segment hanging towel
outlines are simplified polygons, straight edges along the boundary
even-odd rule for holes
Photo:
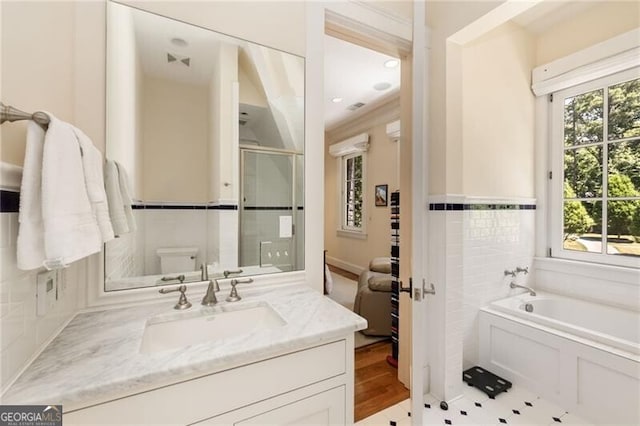
[[[43,148],[45,137],[45,132],[35,121],[29,121],[27,127],[26,145],[20,194],[20,207],[18,215],[19,225],[17,240],[17,265],[19,269],[26,270],[36,269],[42,266],[45,259],[44,242],[44,227],[42,217],[41,180],[42,176]]]
[[[114,239],[114,233],[109,215],[108,204],[104,186],[102,154],[93,144],[90,138],[83,132],[79,129],[72,127],[82,150],[82,157],[83,169],[86,187],[92,210],[101,233],[103,243]]]
[[[45,265],[49,270],[68,266],[70,263],[100,251],[102,247],[102,237],[97,222],[93,213],[86,186],[80,145],[72,126],[49,114],[50,118],[48,129],[45,134],[42,169],[42,214],[44,226]]]
[[[136,230],[136,224],[131,205],[132,205],[131,192],[129,188],[129,181],[127,173],[124,167],[120,164],[112,160],[107,160],[105,171],[105,184],[111,221],[115,235],[119,236]]]
[[[133,232],[137,229],[132,209],[132,201],[131,192],[129,184],[129,178],[125,168],[119,163],[115,162],[116,166],[118,170],[119,184],[123,202],[124,210],[125,215],[129,232]]]
[[[127,220],[124,209],[124,204],[120,187],[118,168],[115,162],[107,159],[105,167],[105,185],[108,202],[109,213],[114,233],[116,237],[128,233],[129,231]]]

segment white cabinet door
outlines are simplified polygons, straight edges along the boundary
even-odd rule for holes
[[[329,390],[304,398],[259,414],[255,414],[256,407],[251,406],[220,416],[197,423],[198,426],[211,425],[293,425],[298,426],[309,425],[322,426],[346,425],[345,410],[345,386],[339,386]]]

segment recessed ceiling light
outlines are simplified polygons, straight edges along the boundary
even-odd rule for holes
[[[373,86],[374,89],[378,91],[383,91],[388,89],[391,87],[391,83],[385,82],[379,82]]]
[[[335,97],[330,100],[334,103],[339,103],[343,101],[343,98],[339,97]]]
[[[394,68],[398,66],[399,65],[399,61],[396,59],[391,59],[384,62],[384,67],[389,68]]]
[[[181,38],[175,37],[170,40],[173,45],[181,47],[184,47],[188,45],[187,41]]]

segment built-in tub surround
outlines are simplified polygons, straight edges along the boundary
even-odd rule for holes
[[[640,424],[640,414],[637,402],[640,398],[640,314],[635,311],[568,298],[545,292],[538,292],[538,296],[520,295],[493,303],[480,311],[480,365],[518,385],[525,386],[586,419],[599,424]],[[526,312],[527,303],[532,312]]]
[[[365,320],[303,285],[294,285],[271,290],[257,290],[243,295],[243,301],[233,303],[221,302],[213,308],[203,308],[196,302],[191,310],[236,308],[245,303],[254,304],[258,301],[267,304],[285,321],[284,325],[176,349],[146,354],[140,352],[143,334],[148,320],[157,316],[172,314],[173,298],[155,304],[78,314],[29,367],[2,398],[2,404],[49,404],[53,402],[63,404],[65,413],[118,397],[209,374],[301,349],[322,344],[366,327]],[[192,300],[198,301],[202,295],[191,295]]]

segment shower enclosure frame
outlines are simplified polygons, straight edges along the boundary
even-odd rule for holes
[[[240,144],[239,149],[240,153],[239,158],[240,167],[239,168],[239,194],[238,207],[239,211],[238,216],[238,263],[241,267],[243,256],[242,252],[243,246],[244,225],[243,221],[246,200],[245,193],[245,154],[250,153],[259,154],[279,155],[291,158],[291,200],[292,234],[290,248],[291,246],[291,271],[299,270],[298,260],[297,245],[299,236],[297,215],[299,197],[304,200],[304,192],[301,193],[301,197],[297,196],[298,174],[298,166],[297,164],[298,156],[303,156],[302,152],[291,150],[268,147],[263,147],[254,145]],[[260,248],[258,251],[258,265],[262,267],[262,254]],[[301,166],[304,172],[304,162]]]

